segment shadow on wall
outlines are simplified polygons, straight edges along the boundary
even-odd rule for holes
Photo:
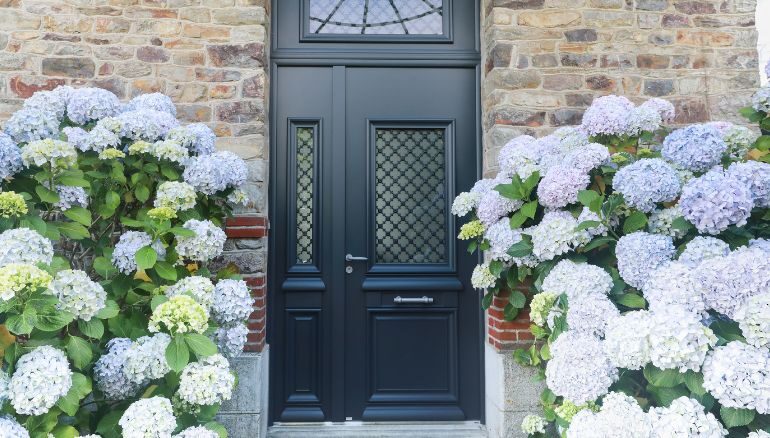
[[[758,2],[756,14],[756,26],[758,33],[758,48],[761,73],[762,80],[764,85],[768,84],[768,78],[765,73],[764,68],[770,60],[770,0],[759,0]]]

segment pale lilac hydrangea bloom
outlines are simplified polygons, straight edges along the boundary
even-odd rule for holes
[[[600,224],[593,227],[587,228],[585,230],[589,235],[589,237],[593,237],[601,235],[607,235],[608,231],[607,226],[601,223],[601,219],[598,214],[592,211],[588,207],[584,207],[578,217],[577,221],[579,225],[585,222],[591,221],[594,222],[599,222]]]
[[[700,233],[718,234],[725,230],[731,225],[744,226],[750,216],[754,203],[751,191],[744,183],[719,169],[715,168],[703,175],[688,182],[683,188],[679,203],[683,216],[697,228]]]
[[[16,413],[23,415],[41,415],[47,413],[60,399],[66,395],[72,385],[72,375],[66,355],[60,350],[50,346],[40,346],[20,358],[16,364],[15,370],[9,384],[9,399]]]
[[[498,164],[501,173],[509,176],[518,175],[521,179],[526,179],[533,173],[540,170],[538,164],[540,157],[540,153],[537,148],[536,139],[527,135],[523,135],[514,138],[503,146],[498,155]]]
[[[496,222],[502,217],[517,210],[523,205],[523,201],[509,199],[504,197],[494,189],[495,186],[505,184],[511,184],[511,179],[497,177],[495,183],[492,189],[482,194],[479,199],[476,213],[479,220],[487,226]]]
[[[728,244],[716,238],[708,236],[696,236],[689,242],[678,258],[679,261],[694,267],[698,265],[703,261],[711,258],[725,256],[730,253],[730,248]]]
[[[232,326],[226,326],[217,328],[214,337],[220,352],[228,358],[232,358],[237,357],[242,352],[247,341],[247,336],[249,332],[248,328],[243,322]]]
[[[752,161],[734,163],[729,166],[726,172],[728,176],[736,179],[746,185],[749,189],[754,202],[757,207],[770,207],[770,164],[752,160]]]
[[[124,106],[123,112],[126,112],[138,110],[150,110],[164,112],[176,118],[177,112],[176,108],[170,97],[161,93],[150,93],[136,96]]]
[[[671,237],[639,231],[621,237],[615,248],[619,273],[625,282],[635,288],[641,288],[646,282],[653,271],[673,258],[676,251]]]
[[[757,248],[742,248],[722,257],[713,257],[702,261],[692,274],[694,280],[698,283],[706,305],[710,309],[732,318],[737,310],[752,296],[770,289],[770,261],[765,252]]]
[[[589,139],[587,134],[583,130],[578,127],[561,127],[554,132],[553,134],[560,142],[559,146],[562,153],[567,154],[576,149],[589,144]]]
[[[609,387],[618,379],[618,371],[610,362],[603,349],[601,341],[595,336],[568,331],[559,336],[551,345],[552,358],[548,361],[545,372],[547,385],[557,396],[561,396],[578,405],[593,401],[607,393]]]
[[[215,288],[211,311],[211,315],[213,320],[222,325],[227,325],[241,322],[247,319],[253,310],[254,299],[251,295],[250,291],[245,281],[241,280],[224,279],[218,282]]]
[[[198,155],[207,155],[215,152],[215,147],[216,135],[213,130],[203,123],[193,123],[182,127],[174,128],[168,133],[167,140],[172,140],[177,142],[186,148],[190,150],[191,154]]]
[[[756,91],[752,98],[752,107],[757,111],[763,112],[767,113],[770,112],[770,86],[766,86]]]
[[[650,362],[650,343],[649,336],[652,320],[649,312],[645,310],[637,310],[610,318],[607,322],[603,347],[611,362],[615,367],[633,370],[641,369]]]
[[[107,352],[98,359],[94,366],[94,380],[98,388],[105,396],[109,400],[123,400],[135,396],[140,388],[139,384],[128,379],[124,371],[124,367],[128,356],[128,352],[133,342],[128,338],[112,338],[106,345]]]
[[[728,432],[713,414],[706,411],[703,405],[693,398],[683,396],[672,401],[668,407],[657,407],[651,408],[648,414],[651,422],[652,438],[692,437],[707,438],[721,438],[727,436]]]
[[[676,114],[674,105],[670,102],[664,99],[658,98],[651,98],[644,102],[640,107],[646,107],[655,109],[659,114],[663,123],[671,123],[674,119]]]
[[[639,135],[644,132],[654,132],[658,130],[662,123],[661,115],[657,109],[649,106],[640,106],[632,109],[628,121],[628,127],[626,133],[629,135]]]
[[[563,166],[554,166],[546,173],[538,185],[537,192],[539,203],[547,208],[561,208],[578,201],[578,193],[586,188],[590,182],[590,178],[588,174],[580,170]]]
[[[703,387],[720,402],[722,406],[733,408],[752,409],[762,414],[770,413],[770,350],[749,345],[739,341],[733,341],[723,346],[717,347],[709,353],[703,365]]]
[[[655,209],[657,203],[673,201],[679,195],[681,188],[679,177],[673,167],[661,159],[651,158],[637,161],[620,169],[616,174],[613,180],[613,189],[622,194],[627,204],[645,212],[649,212]]]
[[[609,273],[601,267],[587,263],[577,263],[567,259],[559,261],[543,280],[541,288],[543,292],[553,293],[557,295],[566,294],[569,301],[585,295],[595,294],[608,295],[613,287],[613,280]]]
[[[3,437],[14,438],[30,438],[29,432],[20,424],[12,417],[8,415],[3,415],[5,416],[0,416],[0,433]]]
[[[113,116],[119,112],[121,105],[120,101],[114,93],[104,89],[92,87],[85,88],[74,88],[69,91],[67,98],[66,113],[68,118],[76,124],[83,125],[91,121]]]
[[[566,432],[566,438],[649,438],[651,433],[650,419],[634,398],[619,392],[609,392],[603,399],[599,412],[594,412],[589,409],[582,410],[573,417],[569,427]]]
[[[706,316],[706,307],[699,284],[692,276],[692,267],[679,261],[672,261],[661,266],[651,273],[648,280],[642,287],[642,291],[651,311],[656,311],[665,307],[677,305],[683,307],[696,314]]]
[[[179,126],[178,120],[172,115],[166,112],[152,110],[150,109],[142,109],[121,113],[117,118],[121,126],[120,136],[135,140],[143,140],[153,142],[164,138],[170,130]]]
[[[700,316],[680,306],[669,306],[657,309],[651,313],[650,346],[650,355],[651,363],[661,369],[677,369],[683,373],[688,370],[699,371],[709,349],[716,344],[717,338],[711,329],[702,324]]]
[[[533,255],[541,261],[551,260],[559,255],[564,254],[590,241],[590,236],[585,230],[577,231],[578,222],[569,212],[563,211],[553,211],[546,213],[539,224],[531,228],[527,233],[532,236],[533,251]]]
[[[538,163],[538,169],[540,176],[544,175],[553,167],[561,165],[564,159],[564,155],[561,151],[561,142],[559,138],[554,135],[549,135],[536,139],[535,146],[539,154]]]
[[[35,265],[39,263],[48,265],[52,262],[54,254],[53,245],[50,240],[41,235],[37,231],[22,227],[20,228],[10,229],[0,233],[0,266],[5,266],[14,263],[23,263]]]
[[[228,151],[220,151],[209,155],[204,155],[193,158],[187,163],[183,175],[184,181],[192,185],[199,191],[205,194],[210,195],[228,188],[237,188],[244,184],[247,178],[248,170],[244,161],[239,157],[233,153]]]
[[[0,179],[4,179],[12,176],[22,170],[23,166],[21,155],[21,151],[10,136],[4,133],[0,132]]]
[[[87,136],[78,143],[79,148],[83,151],[92,150],[90,151],[100,152],[108,148],[118,148],[121,144],[121,139],[116,133],[103,127],[96,126],[89,132]]]
[[[564,166],[573,168],[585,173],[609,163],[610,159],[610,154],[607,147],[598,143],[590,143],[573,149],[564,155]]]
[[[606,294],[600,293],[589,293],[580,295],[568,301],[567,321],[570,331],[574,331],[600,337],[604,336],[607,325],[609,319],[615,316],[619,316],[619,311],[613,302],[609,300]]]
[[[62,129],[62,132],[65,134],[67,142],[73,147],[81,151],[85,151],[88,150],[87,143],[86,143],[89,133],[89,132],[80,127],[67,126]]]
[[[23,107],[12,115],[6,123],[4,130],[16,143],[24,143],[49,138],[58,138],[60,123],[64,115],[66,104],[66,96],[71,87],[59,87],[52,91],[40,91],[24,101]]]
[[[686,236],[686,230],[677,229],[673,225],[674,221],[683,217],[681,210],[677,205],[671,207],[653,210],[648,219],[648,230],[652,233],[667,235],[677,239]]]
[[[682,168],[697,172],[703,172],[719,164],[727,149],[727,145],[723,140],[718,130],[706,124],[695,124],[675,130],[664,139],[663,146],[661,153],[664,158]]]
[[[151,236],[145,232],[133,231],[127,231],[120,236],[115,246],[112,256],[112,263],[119,271],[127,275],[131,274],[137,270],[137,266],[135,258],[137,251],[143,247],[150,245],[156,252],[159,258],[165,258],[165,250],[159,241],[153,242]]]
[[[184,228],[191,230],[195,232],[195,236],[188,237],[182,236],[177,237],[176,250],[180,257],[191,260],[206,262],[218,257],[223,251],[226,236],[223,230],[212,222],[207,220],[200,221],[194,219],[190,219],[183,224]]]
[[[75,206],[80,207],[87,207],[89,203],[87,195],[84,188],[72,186],[56,185],[55,190],[59,196],[60,200],[53,205],[63,211],[65,211]]]
[[[609,95],[596,98],[584,114],[581,127],[589,136],[604,135],[624,135],[628,133],[630,116],[634,108],[634,104],[624,96]]]
[[[507,253],[508,249],[514,244],[522,241],[522,234],[520,229],[511,229],[509,218],[504,217],[485,229],[484,238],[489,241],[490,247],[486,252],[491,260],[499,260],[505,262],[509,262],[515,259]]]

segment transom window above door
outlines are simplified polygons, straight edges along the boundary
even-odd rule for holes
[[[308,6],[305,13],[306,27],[306,37],[340,35],[351,37],[355,35],[439,37],[446,36],[447,28],[448,0],[305,0]]]

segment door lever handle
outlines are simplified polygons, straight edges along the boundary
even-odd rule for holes
[[[350,254],[348,254],[345,256],[345,260],[349,262],[354,261],[366,261],[369,259],[366,257],[358,256],[354,256]]]
[[[400,296],[396,296],[393,301],[397,304],[406,304],[415,303],[428,304],[433,303],[434,299],[431,297],[425,296],[417,298],[405,298]]]

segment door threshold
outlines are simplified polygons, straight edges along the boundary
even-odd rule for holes
[[[456,438],[484,438],[488,437],[485,426],[477,422],[372,422],[348,421],[340,423],[333,422],[311,423],[275,423],[268,431],[268,438],[298,438],[302,437],[325,438],[441,438],[447,437]]]

